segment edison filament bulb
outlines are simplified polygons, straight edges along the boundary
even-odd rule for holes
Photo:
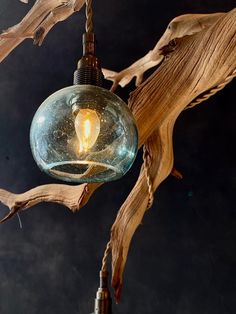
[[[95,110],[87,109],[82,109],[77,112],[75,111],[76,118],[75,119],[75,129],[76,133],[79,143],[79,153],[86,152],[93,147],[93,146],[96,142],[100,132],[100,120],[98,115]]]

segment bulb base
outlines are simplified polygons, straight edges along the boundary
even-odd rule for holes
[[[103,83],[103,75],[100,67],[96,66],[90,65],[91,63],[88,57],[84,57],[79,61],[78,68],[74,73],[74,82],[73,80],[74,85],[93,85],[97,86],[102,87]]]
[[[83,35],[83,56],[79,61],[77,66],[77,70],[74,73],[74,85],[93,85],[101,87],[103,84],[103,74],[101,69],[101,65],[99,60],[95,55],[95,44],[96,42],[94,33],[86,33],[84,34]]]

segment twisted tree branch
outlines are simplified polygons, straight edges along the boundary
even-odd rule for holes
[[[172,142],[172,131],[176,119],[189,103],[199,95],[217,85],[231,75],[236,67],[236,57],[235,53],[236,45],[236,9],[227,14],[223,15],[210,27],[190,36],[186,36],[176,41],[175,49],[157,71],[132,93],[129,101],[129,105],[136,119],[139,130],[139,141],[149,147],[149,154],[153,157],[149,173],[153,175],[153,187],[155,191],[159,185],[169,174],[173,165]],[[123,272],[130,244],[133,234],[140,223],[146,210],[148,199],[148,188],[143,169],[142,168],[138,181],[125,202],[119,211],[111,233],[112,261],[113,270],[112,277],[112,285],[114,287],[117,303],[120,298]],[[152,130],[156,130],[151,136]]]
[[[163,48],[169,45],[171,41],[177,38],[181,38],[187,35],[191,35],[197,33],[215,23],[224,13],[216,13],[212,14],[190,14],[182,15],[173,19],[168,25],[166,30],[163,35],[152,50],[151,50],[143,57],[124,70],[117,72],[106,69],[102,70],[106,79],[113,82],[112,90],[114,91],[119,84],[122,88],[131,82],[130,81],[135,77],[135,85],[138,86],[143,82],[143,75],[147,70],[156,66],[162,62],[165,54],[168,54],[168,50]]]
[[[80,10],[86,0],[37,0],[32,8],[20,23],[4,31],[0,36],[0,62],[9,55],[12,50],[13,50],[23,41],[28,38],[32,38],[35,44],[41,45],[44,39],[47,34],[55,24],[66,19],[75,12]]]
[[[57,203],[63,205],[67,207],[73,212],[77,211],[87,203],[90,197],[93,193],[101,184],[90,184],[83,184],[76,186],[70,186],[68,189],[68,185],[58,184],[51,184],[47,185],[39,186],[21,194],[15,194],[5,190],[0,189],[0,199],[2,203],[9,207],[10,211],[8,215],[3,218],[0,222],[4,222],[13,216],[19,211],[27,209],[39,203],[46,202],[52,202]]]
[[[126,262],[131,240],[135,231],[140,224],[146,211],[149,199],[148,188],[145,172],[143,166],[142,168],[139,177],[133,189],[119,211],[115,222],[112,228],[111,235],[112,259],[112,265],[113,269],[112,274],[112,286],[115,290],[115,294],[116,302],[119,303],[121,294],[122,282],[122,276]],[[150,170],[154,190],[156,190],[159,185],[170,173],[173,165],[172,129],[173,131],[174,120],[171,120],[170,123],[164,124],[151,135],[145,143],[146,148],[149,153],[151,161],[150,166]]]

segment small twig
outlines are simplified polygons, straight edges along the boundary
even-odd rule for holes
[[[173,168],[171,172],[171,175],[180,180],[183,179],[183,175],[180,173],[182,172],[180,172],[175,168]]]

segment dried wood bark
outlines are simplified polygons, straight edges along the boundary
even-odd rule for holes
[[[143,143],[148,138],[147,144],[149,148],[152,160],[151,167],[151,171],[155,190],[159,185],[169,174],[171,170],[173,161],[172,146],[172,132],[175,121],[179,115],[196,97],[217,85],[231,74],[236,68],[236,8],[234,10],[219,17],[213,25],[205,29],[194,35],[184,37],[176,41],[176,45],[174,50],[169,57],[167,61],[162,64],[156,72],[131,94],[129,104],[137,121],[140,142]],[[142,169],[139,178],[134,188],[120,210],[116,220],[112,228],[112,235],[111,239],[113,275],[112,284],[116,292],[117,302],[119,300],[122,283],[122,276],[128,252],[129,247],[133,234],[140,223],[146,210],[147,202],[147,186]],[[155,130],[152,136],[150,137],[151,130]]]
[[[32,8],[20,23],[4,31],[0,36],[0,62],[6,57],[23,41],[28,38],[32,38],[35,44],[41,44],[47,34],[55,24],[66,19],[74,13],[74,12],[79,11],[84,4],[85,0],[37,0]]]
[[[162,62],[164,57],[163,48],[167,46],[172,40],[197,33],[203,29],[215,23],[218,18],[225,13],[215,13],[213,14],[188,14],[179,16],[175,18],[170,22],[165,31],[163,35],[152,50],[151,50],[143,57],[137,61],[127,68],[118,73],[117,72],[106,69],[103,70],[106,79],[113,81],[112,91],[116,89],[119,84],[122,87],[126,86],[134,77],[136,86],[138,86],[142,83],[144,74],[147,70],[156,66]]]
[[[163,36],[151,52],[120,73],[104,70],[105,76],[113,81],[113,90],[119,84],[124,87],[135,76],[137,86],[141,83],[145,71],[151,67],[155,66],[162,62],[158,69],[140,86],[131,94],[129,105],[135,117],[139,132],[139,147],[145,144],[149,154],[150,173],[153,183],[153,189],[156,190],[161,182],[170,174],[173,164],[172,131],[176,120],[179,115],[195,98],[216,86],[227,78],[236,69],[236,9],[230,12],[205,15],[186,15],[175,18],[169,25]],[[112,264],[112,284],[115,290],[117,302],[119,301],[122,284],[122,277],[132,236],[140,223],[146,210],[148,200],[147,183],[143,167],[142,167],[138,181],[119,211],[111,232]],[[5,32],[0,38],[0,47],[4,47],[0,53],[0,60],[4,59],[7,54],[26,37],[35,38],[36,42],[41,43],[45,35],[55,22],[64,19],[83,5],[83,1],[53,1],[38,0],[28,16],[21,23]],[[85,204],[99,185],[85,184],[77,187],[62,185],[53,185],[38,187],[23,194],[16,195],[0,189],[0,200],[8,206],[11,210],[10,216],[21,210],[43,201],[49,201],[61,203],[75,211]],[[44,19],[36,17],[40,11]],[[56,7],[60,12],[54,17]],[[69,2],[72,6],[68,9]]]
[[[15,194],[5,190],[0,189],[0,201],[7,206],[10,210],[9,214],[4,217],[5,218],[0,221],[3,222],[15,215],[18,211],[27,209],[39,203],[46,202],[52,202],[57,203],[63,205],[67,207],[73,212],[75,212],[86,204],[93,193],[101,184],[96,184],[92,183],[90,184],[83,184],[76,186],[70,186],[63,184],[51,184],[39,186],[21,194]]]

